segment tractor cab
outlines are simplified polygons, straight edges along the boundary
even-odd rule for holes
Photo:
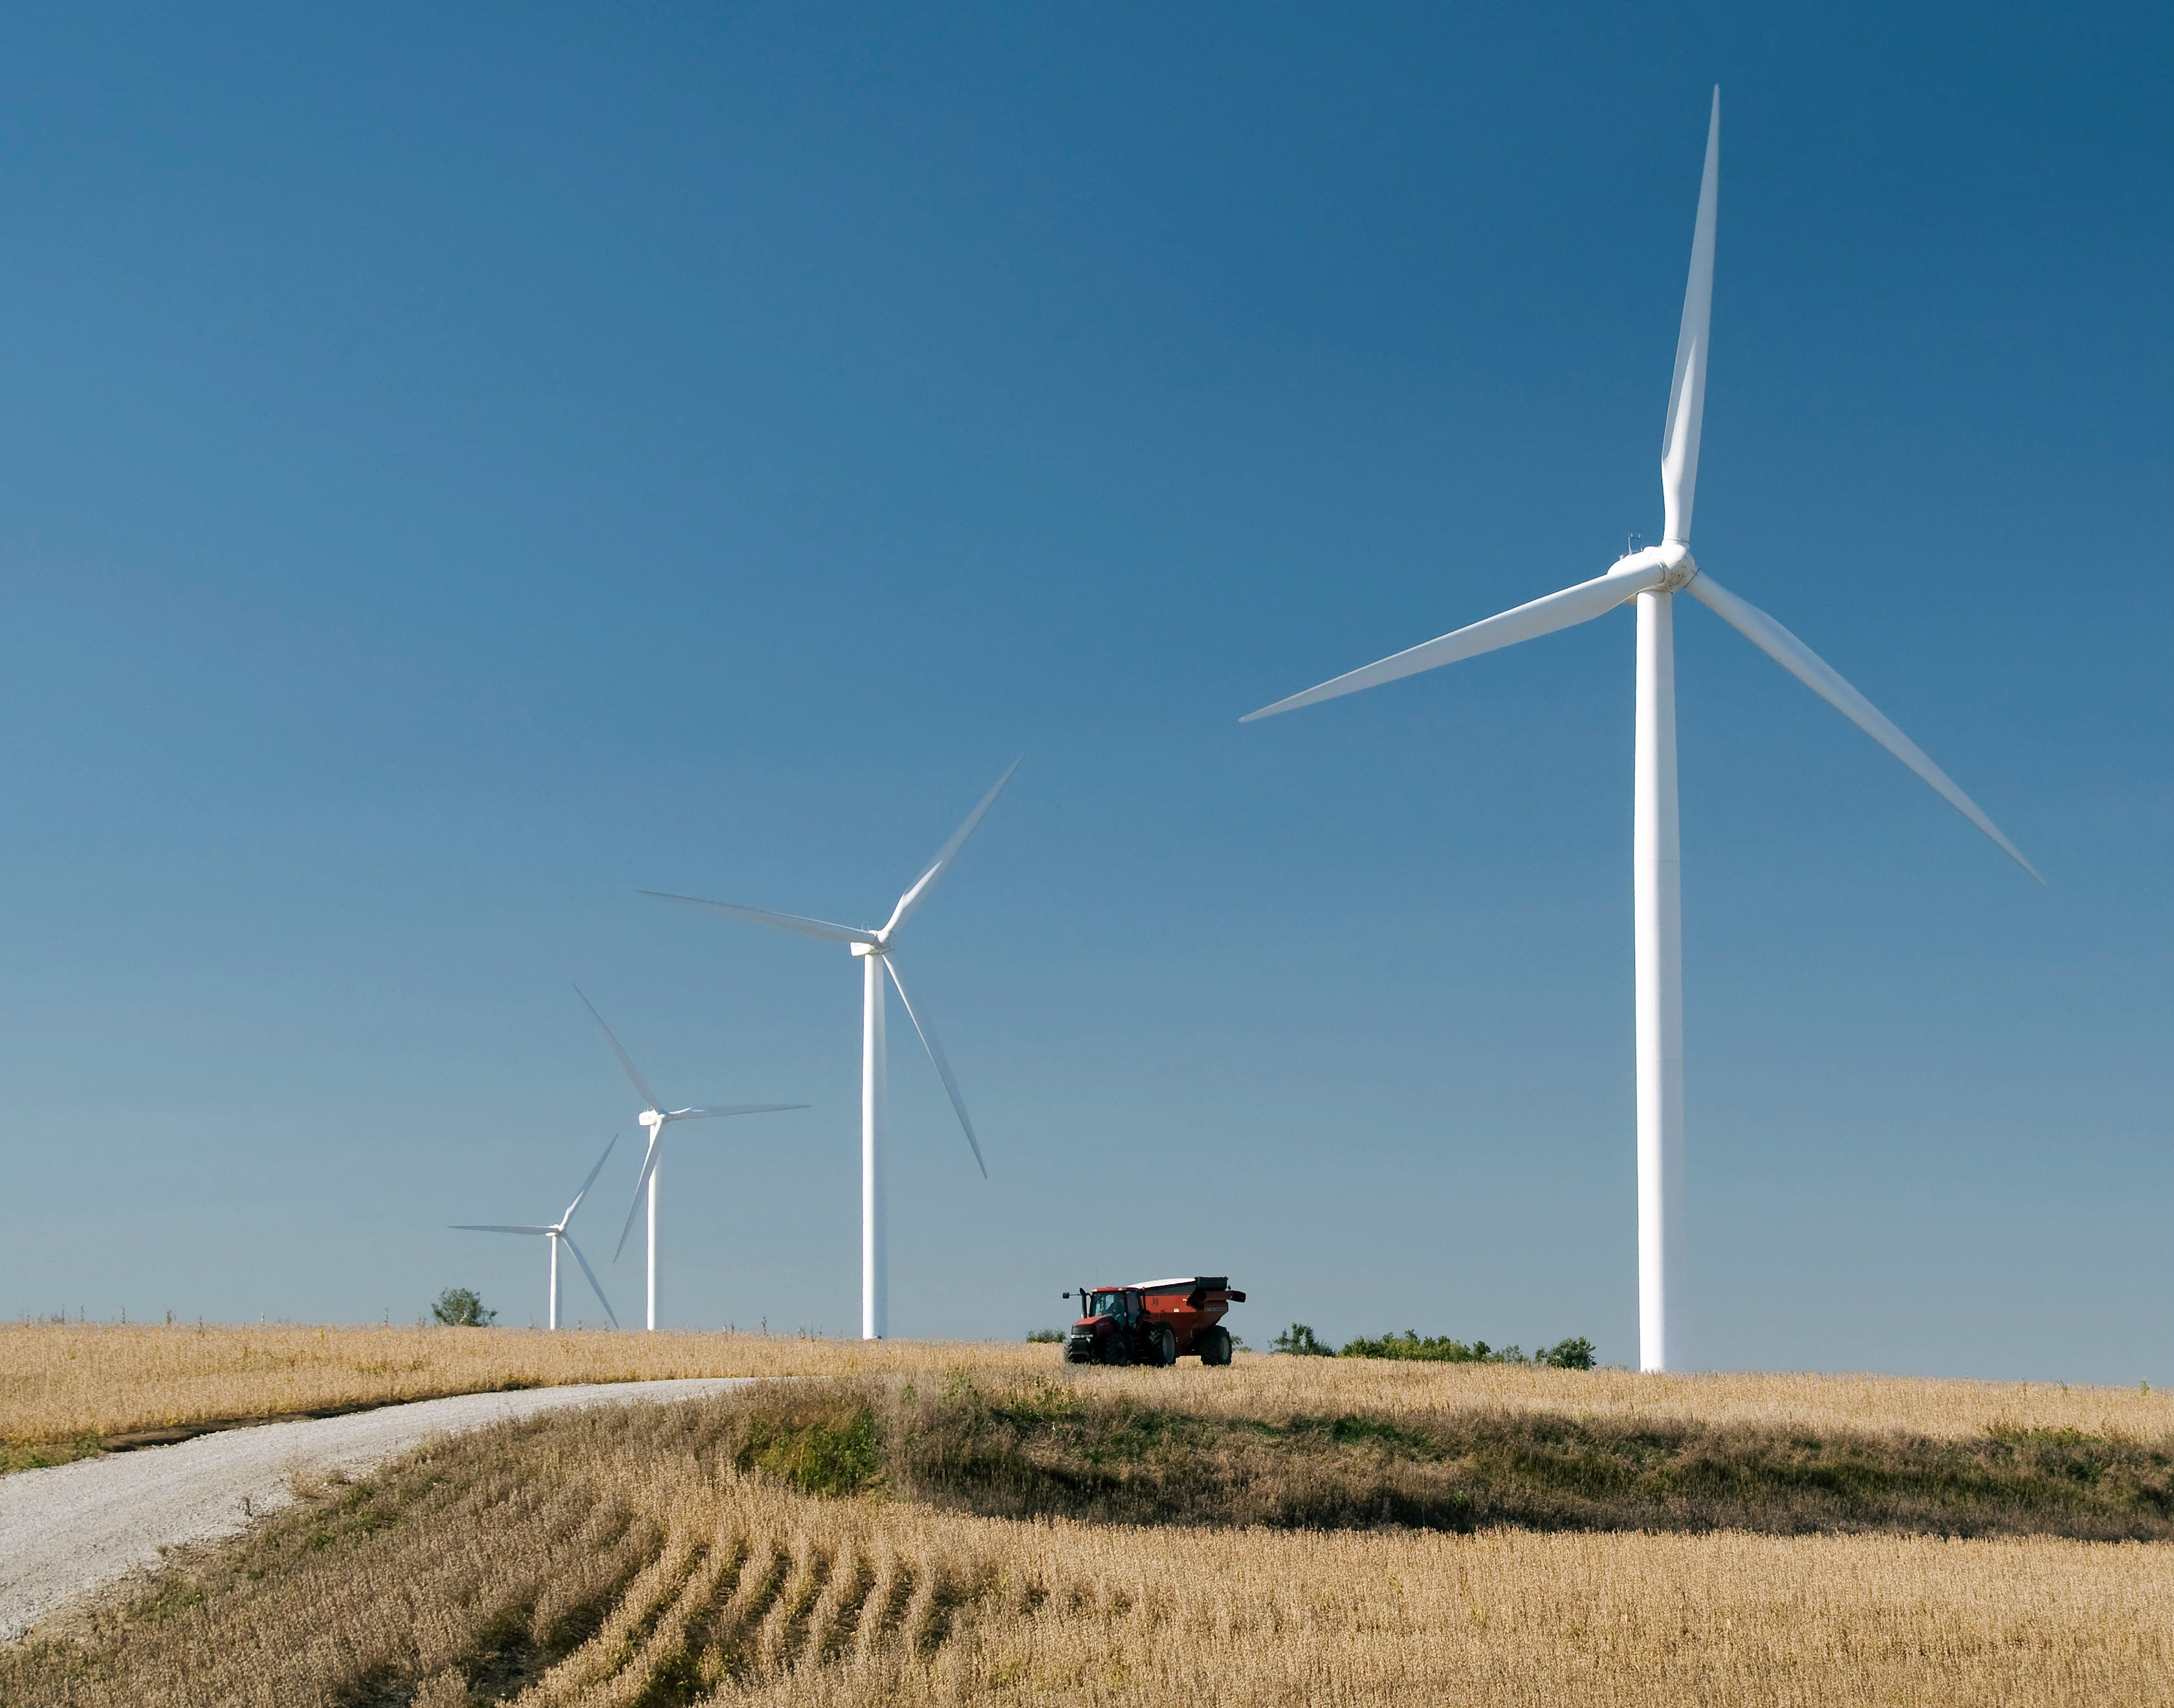
[[[1082,1322],[1104,1322],[1110,1326],[1136,1326],[1144,1311],[1143,1296],[1138,1289],[1114,1288],[1092,1291],[1082,1288],[1079,1295],[1083,1302]]]
[[[1246,1294],[1230,1288],[1227,1277],[1193,1277],[1078,1289],[1081,1313],[1065,1338],[1063,1354],[1066,1362],[1168,1366],[1182,1356],[1198,1355],[1205,1365],[1228,1365],[1231,1354],[1231,1337],[1219,1322],[1230,1304],[1245,1300]]]

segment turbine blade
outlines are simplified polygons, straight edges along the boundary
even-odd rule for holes
[[[765,1112],[775,1112],[804,1109],[809,1106],[805,1105],[750,1105],[684,1109],[670,1112],[670,1120],[679,1120],[737,1116]]]
[[[562,1235],[565,1242],[572,1252],[615,1329],[619,1327],[616,1316],[593,1271],[578,1246],[571,1236]]]
[[[1616,570],[1531,602],[1328,681],[1247,715],[1241,722],[1250,722],[1314,704],[1544,635],[1594,619],[1666,578],[1659,565],[1641,564],[1634,570]]]
[[[614,1134],[586,1180],[582,1187],[565,1213],[559,1225],[562,1230],[568,1223],[595,1181],[615,1145],[618,1135]]]
[[[641,894],[717,912],[748,922],[795,934],[837,943],[874,944],[879,941],[875,933],[806,917],[752,908],[733,904],[665,892],[642,890]]]
[[[502,1234],[534,1235],[552,1234],[557,1230],[549,1227],[500,1224],[448,1224],[453,1230],[476,1231],[485,1231]]]
[[[1664,434],[1662,468],[1665,539],[1687,544],[1690,538],[1705,397],[1716,242],[1719,135],[1719,90],[1714,93],[1690,268]]]
[[[2042,885],[2044,878],[1991,820],[1929,757],[1798,638],[1770,616],[1723,588],[1702,572],[1688,583],[1688,590],[1902,762]]]
[[[631,1206],[614,1255],[614,1262],[622,1253],[642,1204],[642,1197],[660,1151],[666,1123],[661,1122],[651,1129],[650,1140],[635,1191]]]
[[[948,1061],[933,1031],[917,1009],[898,972],[895,954],[883,956],[900,998],[945,1088],[984,1179],[987,1179],[987,1171],[970,1116]]]
[[[918,908],[944,870],[976,828],[1024,761],[1024,755],[1016,758],[900,899],[890,919],[878,935],[885,940],[905,923]]]
[[[593,1006],[576,986],[576,992],[637,1091],[645,1100],[645,1108],[655,1110],[662,1105],[620,1043]]]

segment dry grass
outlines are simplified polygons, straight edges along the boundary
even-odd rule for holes
[[[966,1367],[994,1379],[1048,1373],[1195,1411],[1278,1419],[1346,1412],[1395,1418],[1483,1405],[1557,1408],[1582,1414],[1726,1424],[1788,1423],[1819,1430],[1905,1431],[1950,1440],[2045,1429],[2150,1441],[2174,1435],[2174,1392],[2047,1384],[1800,1375],[1642,1376],[1633,1373],[1241,1355],[1232,1368],[1063,1371],[1053,1347],[1010,1343],[882,1343],[722,1333],[632,1334],[425,1328],[115,1327],[0,1324],[0,1440],[58,1445],[224,1419],[269,1416],[526,1386],[708,1376],[857,1376]]]
[[[739,1467],[756,1449],[743,1407],[714,1402],[563,1415],[440,1445],[365,1484],[288,1511],[197,1568],[172,1571],[127,1604],[0,1653],[0,1700],[26,1708],[212,1704],[284,1708],[518,1702],[524,1708],[657,1708],[697,1700],[792,1708],[900,1702],[1120,1705],[1608,1703],[1623,1708],[1690,1703],[1984,1705],[2174,1703],[2174,1546],[2041,1540],[1955,1542],[1893,1537],[1268,1532],[1132,1528],[983,1519],[863,1499],[821,1500]]]
[[[1044,1345],[844,1341],[732,1333],[619,1333],[479,1329],[292,1327],[122,1327],[0,1323],[0,1469],[72,1457],[111,1437],[230,1419],[268,1418],[516,1387],[717,1376],[829,1376],[925,1370],[966,1362],[992,1371],[1046,1368],[1054,1354]]]
[[[2071,1385],[1781,1373],[1655,1376],[1615,1370],[1569,1371],[1513,1366],[1277,1357],[1246,1359],[1230,1370],[1205,1370],[1194,1364],[1128,1373],[1132,1388],[1187,1410],[1282,1419],[1347,1413],[1398,1418],[1482,1406],[1544,1408],[1585,1415],[1708,1424],[1787,1424],[1820,1430],[1902,1431],[1948,1440],[2025,1431],[2071,1430],[2087,1435],[2154,1440],[2174,1435],[2174,1392]]]

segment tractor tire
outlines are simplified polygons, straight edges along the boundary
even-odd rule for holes
[[[1165,1327],[1154,1330],[1148,1338],[1148,1362],[1158,1367],[1166,1368],[1174,1365],[1177,1356],[1175,1336],[1171,1329]]]
[[[1112,1333],[1106,1340],[1103,1349],[1103,1362],[1111,1366],[1128,1366],[1134,1363],[1133,1352],[1129,1338],[1122,1333]]]
[[[1232,1351],[1230,1337],[1227,1330],[1217,1325],[1203,1331],[1196,1338],[1196,1347],[1203,1365],[1227,1365],[1231,1362]]]

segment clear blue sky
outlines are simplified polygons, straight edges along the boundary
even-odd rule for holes
[[[1236,722],[1265,700],[1604,569],[1632,530],[1658,531],[1658,455],[1712,84],[1724,91],[1719,267],[1698,520],[1701,561],[1801,634],[1946,766],[2049,876],[2042,891],[1872,743],[1701,608],[1679,622],[1694,1352],[1701,1364],[2174,1381],[2169,594],[2174,32],[2163,11],[1189,7],[379,8],[337,19],[270,8],[18,8],[0,22],[0,1311],[410,1321],[443,1285],[473,1284],[514,1322],[541,1313],[541,1252],[443,1224],[554,1216],[614,1128],[629,1135],[576,1228],[607,1254],[634,1181],[633,1100],[571,994],[578,979],[671,1099],[807,1101],[808,1112],[678,1132],[666,1199],[666,1320],[849,1329],[857,1309],[857,977],[846,954],[644,901],[644,885],[872,922],[1015,752],[1029,763],[909,940],[991,1158],[983,1183],[910,1035],[894,1029],[895,1329],[1008,1336],[1060,1319],[1062,1287],[1142,1272],[1229,1271],[1255,1344],[1295,1318],[1333,1338],[1398,1327],[1635,1354],[1628,615],[1263,726]],[[607,1282],[637,1310],[636,1246]]]

